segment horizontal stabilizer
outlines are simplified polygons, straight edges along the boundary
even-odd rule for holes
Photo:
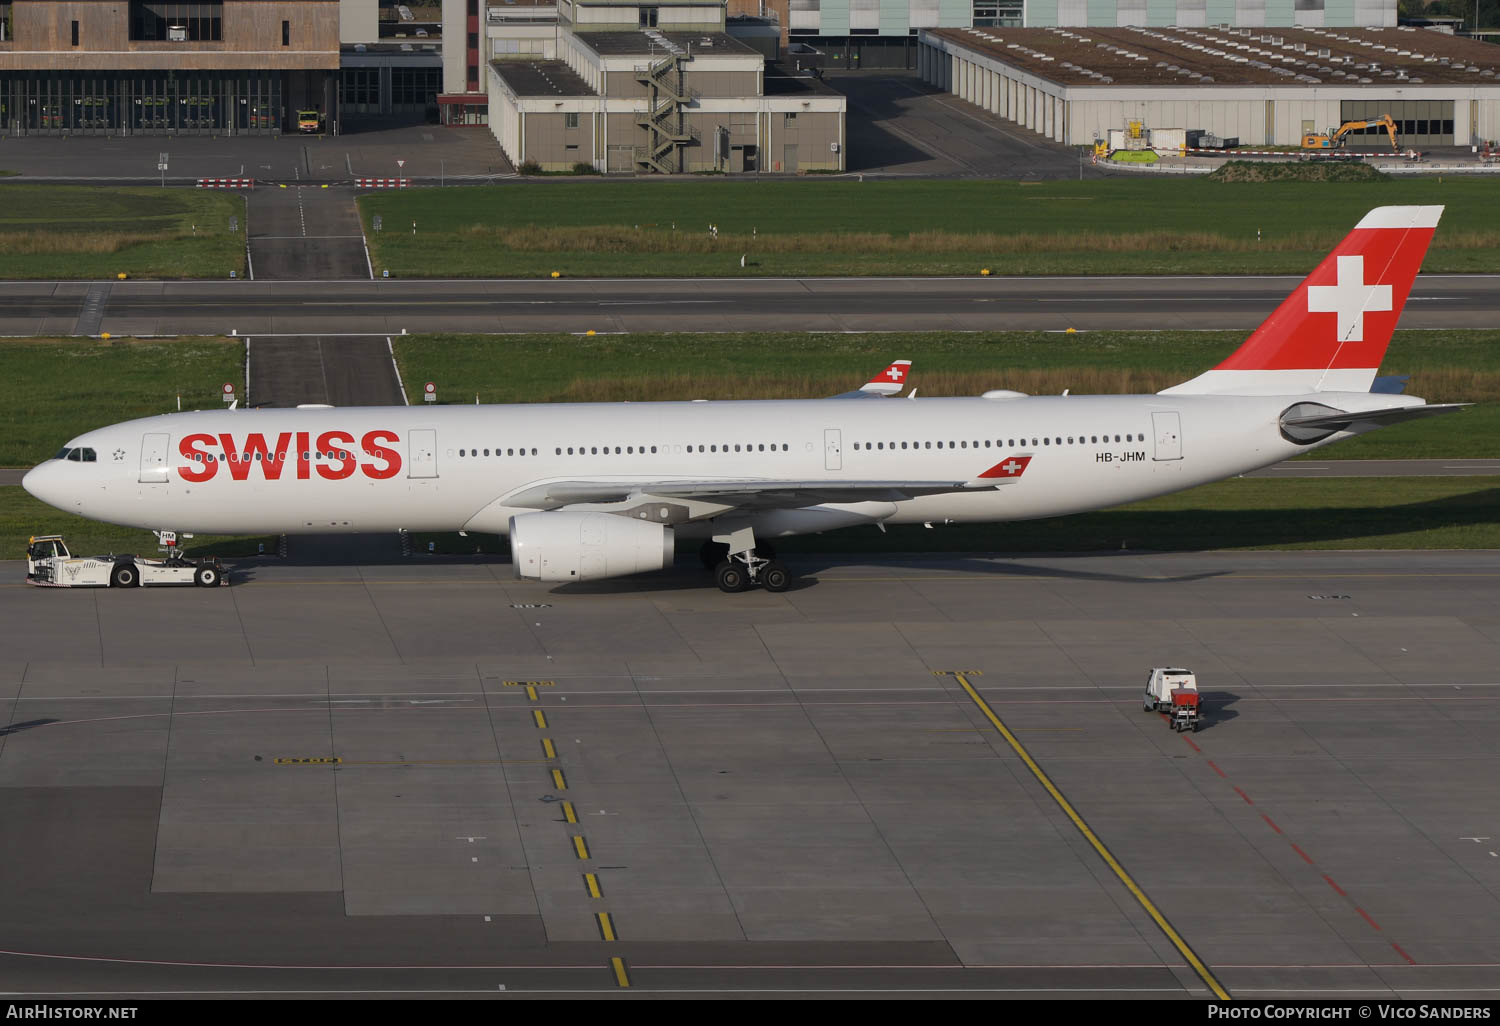
[[[1455,411],[1474,404],[1468,403],[1452,404],[1433,404],[1388,408],[1370,411],[1333,411],[1325,414],[1282,417],[1283,426],[1312,427],[1336,427],[1356,422],[1378,424],[1383,426]]]
[[[1293,441],[1304,442],[1317,441],[1357,424],[1380,427],[1457,411],[1473,404],[1431,404],[1393,407],[1362,411],[1342,411],[1314,403],[1299,403],[1283,413],[1280,423],[1284,434]]]

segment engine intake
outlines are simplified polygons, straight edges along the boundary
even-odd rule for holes
[[[658,570],[670,565],[674,556],[674,531],[666,525],[597,512],[538,512],[510,517],[510,541],[516,577],[551,582],[596,580]]]

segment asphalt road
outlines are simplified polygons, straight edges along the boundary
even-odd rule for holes
[[[372,278],[353,192],[312,185],[256,189],[246,194],[250,255],[250,276],[279,280],[332,280]]]
[[[1300,279],[1290,276],[1246,277],[1146,277],[984,278],[418,280],[122,282],[10,282],[0,283],[0,335],[230,333],[261,335],[393,334],[402,332],[861,331],[968,330],[1251,329],[1275,308]],[[1500,292],[1495,275],[1433,275],[1420,277],[1401,322],[1403,329],[1489,329],[1500,322]]]

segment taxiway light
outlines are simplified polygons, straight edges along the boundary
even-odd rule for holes
[[[555,279],[561,277],[561,272],[557,271],[552,271],[550,276]]]

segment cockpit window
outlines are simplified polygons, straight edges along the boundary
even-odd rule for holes
[[[55,454],[54,458],[59,460],[68,459],[74,450],[65,446]]]
[[[74,462],[97,462],[97,457],[95,449],[85,447],[63,448],[54,458],[63,459]]]
[[[85,447],[78,450],[81,455],[81,462],[96,462],[96,451],[91,448]]]

